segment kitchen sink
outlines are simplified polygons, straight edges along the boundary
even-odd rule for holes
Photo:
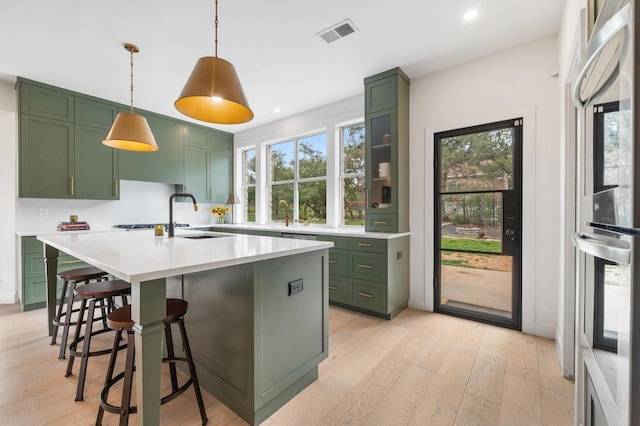
[[[195,240],[202,239],[218,238],[222,237],[220,235],[202,234],[198,234],[196,235],[177,235],[176,237],[180,238],[195,239]]]

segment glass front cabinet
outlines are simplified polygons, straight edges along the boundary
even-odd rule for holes
[[[365,230],[369,232],[409,232],[409,83],[409,79],[398,67],[383,73],[365,79],[366,164],[367,204]]]

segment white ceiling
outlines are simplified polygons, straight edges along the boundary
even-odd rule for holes
[[[255,115],[254,121],[241,125],[216,125],[219,129],[236,132],[362,93],[364,77],[399,66],[412,78],[527,42],[557,33],[565,0],[250,0],[219,0],[219,36],[218,55],[234,64]],[[172,107],[198,58],[214,54],[214,0],[0,0],[0,79],[11,81],[20,76],[125,104],[129,104],[129,53],[121,46],[125,41],[139,45],[140,51],[134,58],[135,93],[133,106],[190,121]],[[360,31],[328,45],[314,34],[348,18]],[[479,10],[474,22],[463,22],[463,13],[473,6]]]

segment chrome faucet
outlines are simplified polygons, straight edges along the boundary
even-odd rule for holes
[[[169,199],[169,213],[168,236],[169,238],[174,237],[174,233],[173,210],[173,199],[177,197],[184,197],[191,198],[193,203],[194,211],[198,211],[197,203],[195,198],[192,194],[186,193],[176,193],[171,195]]]
[[[288,227],[289,223],[290,217],[288,213],[288,206],[289,208],[287,201],[283,199],[282,199],[278,201],[278,204],[276,210],[276,214],[279,214],[280,207],[283,203],[285,207],[285,226]]]

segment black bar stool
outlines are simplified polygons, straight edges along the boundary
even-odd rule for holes
[[[135,351],[135,342],[133,329],[134,323],[131,317],[131,306],[127,305],[108,314],[108,321],[109,327],[116,330],[114,341],[104,386],[100,395],[100,405],[96,421],[96,426],[101,426],[105,410],[120,415],[120,426],[128,424],[129,414],[137,412],[137,406],[130,406],[133,379]],[[167,348],[167,356],[162,361],[169,364],[171,384],[171,391],[168,395],[161,398],[161,405],[171,401],[183,393],[189,386],[193,385],[203,425],[205,425],[208,421],[188,341],[183,319],[189,304],[183,299],[167,299],[167,317],[163,320],[165,327],[165,337]],[[122,347],[118,346],[124,330],[127,334],[127,347],[125,370],[113,377],[114,367],[117,360],[117,354]],[[178,324],[186,358],[175,356],[171,326],[174,322]],[[116,406],[107,402],[110,388],[123,379],[121,406]],[[182,362],[187,363],[191,377],[180,387],[178,383],[175,363]]]
[[[72,314],[78,312],[80,309],[73,309],[73,304],[76,285],[79,283],[88,283],[92,280],[107,280],[107,273],[95,267],[84,267],[65,271],[58,273],[58,278],[63,281],[60,298],[55,316],[52,320],[53,326],[51,345],[55,345],[59,327],[62,326],[63,330],[58,359],[64,359],[67,346],[69,326],[76,324],[71,319]],[[65,302],[67,304],[66,311],[64,309]]]
[[[97,303],[104,309],[104,303],[107,303],[107,312],[114,311],[114,297],[121,296],[123,306],[128,303],[127,296],[131,291],[131,284],[122,280],[111,280],[92,283],[77,287],[75,291],[76,296],[81,299],[81,303],[73,341],[69,345],[69,358],[65,377],[71,376],[75,357],[81,357],[81,363],[78,378],[77,391],[75,401],[83,401],[83,394],[89,357],[110,354],[112,348],[94,351],[90,351],[91,337],[112,330],[106,326],[98,330],[93,331],[93,323],[103,318],[94,318],[95,311]],[[84,335],[81,337],[81,328],[84,323]],[[82,350],[78,351],[77,347],[82,341]],[[87,301],[89,301],[89,306],[87,309]],[[85,321],[85,311],[87,316]]]

